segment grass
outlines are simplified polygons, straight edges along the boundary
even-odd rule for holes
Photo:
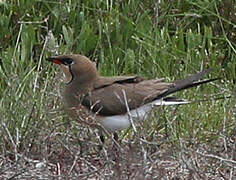
[[[0,178],[26,178],[27,173],[33,177],[45,177],[49,178],[58,177],[71,178],[75,177],[88,178],[104,178],[131,179],[157,177],[161,179],[182,177],[191,179],[214,178],[232,179],[236,176],[234,167],[235,163],[235,118],[233,114],[235,102],[233,95],[236,77],[235,15],[236,11],[233,0],[224,1],[212,0],[201,0],[196,2],[188,0],[180,1],[142,1],[138,0],[122,1],[46,1],[36,0],[28,1],[21,0],[17,1],[0,1],[0,78],[0,136],[0,156]],[[108,140],[102,152],[98,152],[97,147],[99,143],[97,132],[87,127],[83,127],[78,123],[68,121],[68,117],[63,111],[60,94],[63,87],[61,72],[44,59],[49,56],[67,53],[78,53],[86,55],[96,62],[100,73],[105,76],[137,74],[146,78],[165,77],[169,81],[185,77],[189,74],[208,68],[215,69],[208,77],[219,77],[223,79],[207,85],[176,94],[187,99],[204,99],[221,96],[232,96],[232,98],[215,101],[215,100],[183,106],[158,108],[151,116],[149,120],[142,123],[143,126],[137,125],[138,131],[137,135],[132,129],[120,132],[121,141],[119,154],[114,153],[111,146],[112,142]]]

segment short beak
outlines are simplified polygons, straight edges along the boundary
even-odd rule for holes
[[[46,58],[46,60],[52,62],[56,64],[60,64],[59,65],[63,63],[58,59],[55,57],[48,57],[50,58]]]

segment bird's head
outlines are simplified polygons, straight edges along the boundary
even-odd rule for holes
[[[68,84],[75,82],[80,83],[87,83],[97,78],[98,74],[95,64],[86,57],[78,54],[69,54],[67,55],[63,55],[51,57],[47,58],[47,60],[54,63],[59,65],[61,69],[64,73],[68,82]]]

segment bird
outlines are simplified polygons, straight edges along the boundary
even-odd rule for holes
[[[66,55],[61,55],[49,57],[46,60],[57,64],[63,72],[67,80],[63,94],[63,98],[65,102],[66,111],[71,118],[76,120],[81,123],[94,127],[102,127],[102,129],[114,135],[114,139],[118,140],[117,131],[129,128],[132,124],[146,119],[151,111],[157,106],[187,104],[192,102],[171,96],[173,93],[214,81],[219,78],[217,78],[202,80],[205,75],[212,71],[212,69],[207,69],[195,74],[189,76],[183,79],[170,82],[165,82],[163,78],[147,79],[136,75],[126,76],[121,76],[105,77],[100,75],[94,63],[88,57],[78,54],[64,54]],[[101,132],[100,139],[104,144],[104,136]]]

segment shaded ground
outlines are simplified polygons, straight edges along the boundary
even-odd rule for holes
[[[234,179],[236,176],[236,161],[235,136],[227,137],[222,135],[222,138],[217,139],[205,144],[198,142],[194,139],[180,139],[176,142],[168,140],[168,138],[158,135],[154,136],[155,142],[148,141],[144,138],[134,136],[128,140],[123,139],[120,145],[115,145],[111,140],[107,140],[103,149],[99,152],[99,144],[98,138],[93,140],[89,137],[81,139],[75,139],[70,135],[68,130],[67,134],[60,134],[54,133],[48,134],[40,144],[34,144],[22,153],[11,153],[6,151],[6,154],[2,154],[0,158],[0,177],[3,179],[91,179]],[[96,136],[89,128],[79,128],[84,132]]]

